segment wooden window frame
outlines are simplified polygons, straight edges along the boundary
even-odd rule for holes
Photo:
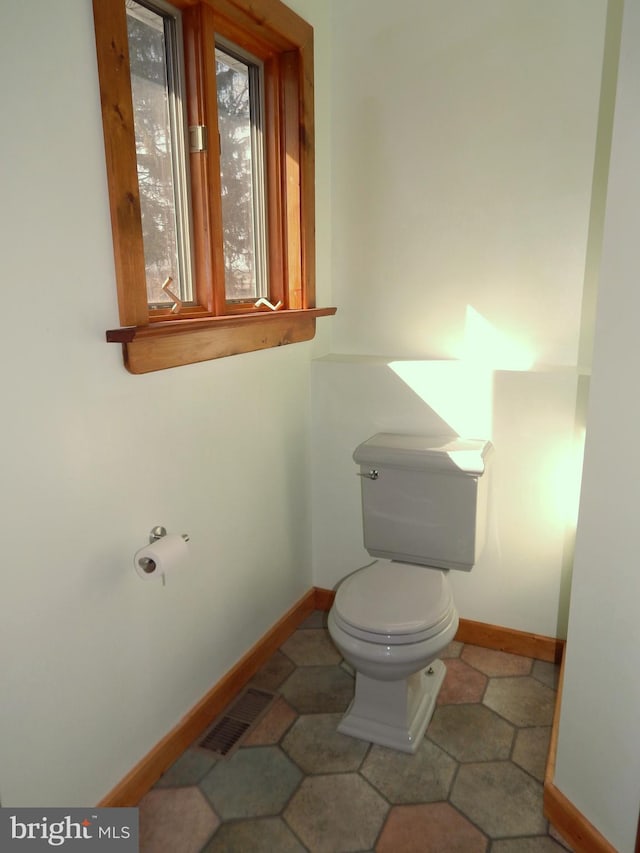
[[[270,298],[284,305],[277,312],[247,304],[228,306],[224,299],[224,260],[222,256],[219,161],[210,144],[205,152],[190,153],[192,230],[195,304],[182,310],[177,318],[168,310],[148,308],[137,169],[125,6],[124,0],[93,0],[95,31],[119,311],[120,328],[107,331],[107,341],[122,343],[125,365],[131,373],[142,373],[307,340],[314,338],[316,317],[335,314],[336,308],[315,308],[315,252],[313,28],[279,0],[171,0],[183,16],[188,125],[218,126],[214,63],[203,61],[208,49],[213,54],[214,32],[250,51],[265,63],[267,210]]]

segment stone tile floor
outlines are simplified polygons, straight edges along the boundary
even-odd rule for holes
[[[552,664],[454,642],[444,652],[447,674],[432,721],[414,757],[338,734],[335,728],[352,697],[354,680],[326,632],[326,614],[317,611],[289,638],[252,680],[252,685],[278,693],[278,698],[230,758],[222,758],[193,744],[140,802],[141,853],[357,853],[566,853],[566,849],[542,814],[542,786],[556,693],[557,668]]]

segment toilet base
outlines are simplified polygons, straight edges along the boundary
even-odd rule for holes
[[[446,668],[442,661],[434,660],[426,668],[401,681],[382,681],[373,679],[360,673],[356,673],[356,689],[354,698],[338,727],[339,732],[353,737],[412,754],[416,752],[435,709],[436,700],[446,674]]]

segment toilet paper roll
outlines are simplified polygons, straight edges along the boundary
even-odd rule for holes
[[[174,571],[186,559],[188,548],[187,543],[180,534],[170,534],[162,537],[137,551],[134,557],[134,566],[139,576],[146,581],[159,578]]]

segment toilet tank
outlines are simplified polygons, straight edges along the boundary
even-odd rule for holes
[[[361,473],[364,539],[365,548],[372,556],[442,568],[469,571],[478,559],[485,542],[487,519],[491,442],[483,440],[381,433],[358,445],[353,455]]]

